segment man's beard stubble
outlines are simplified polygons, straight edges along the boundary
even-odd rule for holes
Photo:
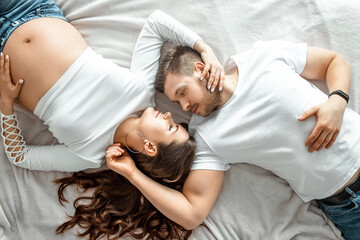
[[[217,110],[220,104],[221,99],[220,92],[217,90],[216,90],[212,93],[209,91],[205,89],[204,92],[205,90],[204,98],[202,102],[205,107],[205,111],[202,115],[205,117],[209,115],[212,112]]]

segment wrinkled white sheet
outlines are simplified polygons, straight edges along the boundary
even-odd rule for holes
[[[245,50],[256,40],[280,39],[306,43],[331,49],[345,56],[352,66],[352,86],[349,107],[360,113],[360,50],[359,46],[360,32],[360,2],[349,0],[304,0],[240,1],[202,0],[198,1],[110,0],[91,1],[87,0],[56,0],[66,16],[81,33],[94,50],[122,66],[129,67],[135,42],[145,19],[154,9],[160,9],[174,17],[198,33],[205,41],[211,45],[221,61],[234,53]],[[267,239],[271,240],[304,239],[341,239],[339,232],[323,215],[314,202],[303,203],[289,187],[285,181],[262,169],[251,165],[240,164],[233,166],[226,174],[223,189],[212,211],[205,221],[205,226],[198,227],[192,235],[192,239]],[[62,236],[56,236],[54,232],[57,226],[66,220],[65,212],[72,214],[73,210],[71,203],[64,209],[57,201],[57,188],[51,180],[70,175],[62,172],[33,172],[12,166],[5,156],[1,145],[0,162],[0,240],[7,240],[75,239],[76,229],[67,232]],[[18,106],[17,110],[24,136],[29,144],[50,144],[56,141],[38,119],[26,110]],[[163,96],[158,96],[158,104],[161,109],[168,109],[173,106],[165,101]],[[178,120],[189,119],[189,115],[183,114],[178,107],[175,115]],[[71,201],[76,195],[76,188],[68,189],[68,196]]]

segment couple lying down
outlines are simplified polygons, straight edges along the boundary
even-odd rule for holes
[[[66,20],[52,1],[10,1],[0,4],[2,27],[1,85],[2,137],[9,160],[18,166],[36,170],[76,171],[99,167],[105,157],[110,170],[90,174],[79,172],[68,178],[60,179],[59,197],[64,202],[63,190],[72,183],[87,189],[94,189],[94,194],[85,205],[78,200],[75,215],[56,230],[58,234],[78,224],[86,230],[81,234],[94,239],[107,235],[130,233],[133,237],[174,238],[187,238],[208,214],[220,191],[224,173],[231,163],[247,162],[266,168],[288,181],[290,185],[305,202],[316,198],[321,207],[342,232],[346,239],[356,239],[358,230],[359,176],[360,150],[359,115],[346,108],[350,83],[350,71],[348,63],[339,55],[327,50],[282,41],[256,42],[249,51],[233,56],[225,65],[229,74],[223,77],[223,69],[209,47],[194,33],[170,17],[158,11],[151,15],[142,29],[135,48],[131,69],[122,68],[94,53],[81,36]],[[23,140],[13,109],[15,99],[45,122],[61,144],[52,146],[27,146]],[[170,113],[163,114],[153,109],[155,88],[166,93],[171,101],[178,102],[184,110],[195,112],[189,124],[190,135],[194,136],[197,142],[196,153],[194,142],[184,128],[172,120]],[[164,41],[171,41],[189,47],[177,47],[169,51],[158,67],[161,46]],[[303,79],[325,80],[332,95],[328,97]],[[221,78],[219,89],[214,88]],[[141,227],[143,232],[136,232]]]

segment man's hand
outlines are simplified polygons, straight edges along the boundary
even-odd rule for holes
[[[308,152],[319,151],[324,148],[330,148],[335,141],[340,131],[343,119],[343,115],[346,107],[346,101],[339,96],[333,95],[326,102],[312,107],[303,113],[297,120],[303,121],[307,119],[311,116],[315,116],[317,119],[316,125],[312,132],[306,141],[304,145],[308,147]]]
[[[120,143],[116,143],[118,144],[114,144],[107,148],[106,153],[106,159],[108,168],[127,178],[127,179],[131,178],[134,173],[136,169],[135,163],[128,153],[120,147]]]

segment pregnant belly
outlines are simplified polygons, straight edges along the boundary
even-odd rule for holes
[[[12,82],[16,82],[20,79],[24,79],[24,83],[18,99],[19,103],[23,105],[32,112],[34,110],[38,102],[80,55],[86,49],[87,45],[85,41],[78,31],[70,24],[63,20],[54,18],[40,18],[29,21],[17,28],[11,35],[7,41],[3,53],[9,55],[11,67]]]

